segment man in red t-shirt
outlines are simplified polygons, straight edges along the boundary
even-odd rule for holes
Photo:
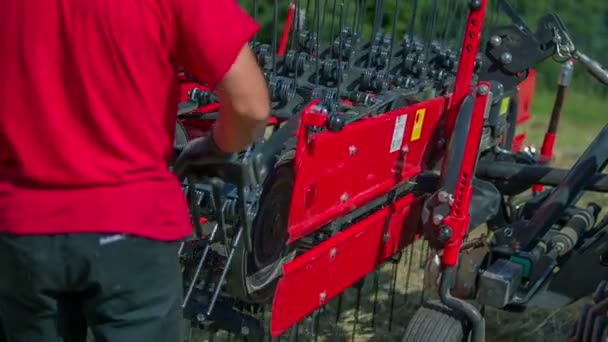
[[[234,0],[8,0],[0,2],[0,106],[0,313],[9,341],[58,341],[57,306],[81,311],[94,334],[102,341],[179,341],[181,321],[181,276],[177,258],[177,247],[180,240],[191,234],[186,202],[179,182],[167,166],[172,157],[179,87],[176,71],[179,65],[217,91],[223,106],[212,135],[198,142],[206,153],[233,153],[248,147],[260,133],[269,115],[269,100],[264,78],[247,43],[260,28]]]

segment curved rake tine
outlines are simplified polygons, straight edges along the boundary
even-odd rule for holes
[[[393,52],[395,44],[396,36],[397,23],[400,13],[401,8],[402,6],[403,0],[397,0],[396,8],[394,17],[393,21],[391,41],[391,44],[388,56],[388,62],[386,65],[386,71],[391,70],[393,61]]]
[[[273,17],[273,23],[274,29],[273,28],[272,56],[272,71],[273,75],[277,75],[277,69],[276,71],[277,63],[278,41],[278,11],[279,7],[278,0],[274,0]]]
[[[421,268],[424,269],[426,268],[426,264],[428,261],[430,253],[430,245],[425,241],[423,241],[424,252],[420,255],[421,261]],[[426,287],[424,286],[422,287],[420,304],[421,306],[424,302],[426,294]]]
[[[429,14],[430,23],[426,22],[427,30],[425,35],[427,41],[425,50],[426,64],[429,64],[431,57],[431,48],[434,37],[435,24],[437,12],[438,0],[432,0],[432,9],[430,15]]]
[[[392,268],[392,275],[390,291],[390,303],[389,322],[388,331],[390,332],[392,329],[392,325],[394,306],[394,302],[396,289],[397,273],[398,267],[398,262],[394,262]]]
[[[367,0],[363,0],[362,4],[360,4],[359,16],[358,19],[356,29],[356,33],[359,38],[361,35],[361,28],[363,21],[362,19],[361,21],[361,17],[363,17],[366,12],[367,8]]]
[[[258,11],[257,0],[253,0],[253,18],[257,23]],[[258,35],[257,31],[254,35],[253,40],[254,43],[258,42],[257,41]]]
[[[296,323],[290,330],[289,335],[289,342],[297,342],[298,338],[299,330],[300,323]]]
[[[374,330],[375,328],[375,321],[377,306],[378,299],[379,285],[379,279],[377,270],[375,270],[374,273],[374,278],[373,282],[374,290],[374,299],[372,313],[372,318],[371,325]]]
[[[353,329],[352,327],[351,341],[355,340],[357,326],[359,319],[359,314],[361,297],[363,284],[361,284],[363,283],[357,284],[357,293],[354,316]]]
[[[344,293],[340,293],[337,299],[337,305],[336,312],[335,323],[336,325],[339,321],[341,313],[342,308],[343,294]]]
[[[344,36],[342,33],[345,17],[345,13],[344,0],[341,0],[340,5],[341,8],[340,23],[339,41],[338,42],[339,46],[338,59],[338,70],[340,70],[342,65],[343,53],[343,40]],[[339,74],[337,78],[337,94],[339,95],[341,92],[341,81],[342,77],[340,71]]]
[[[419,0],[413,0],[413,5],[411,18],[410,23],[408,30],[409,37],[411,42],[413,43],[415,37],[416,24],[416,20],[418,8],[418,4]],[[412,45],[409,46],[413,46],[413,44]]]
[[[408,294],[411,276],[411,272],[412,268],[414,253],[414,247],[415,246],[411,245],[407,248],[409,248],[409,255],[407,259],[407,266],[406,264],[407,270],[406,275],[405,288],[404,292],[406,295]]]
[[[193,342],[194,333],[194,329],[193,324],[190,324],[189,329],[188,342]]]
[[[321,23],[321,27],[325,28],[327,12],[327,8],[328,6],[329,0],[324,0],[323,5],[323,11]],[[331,35],[330,38],[331,40]]]
[[[321,34],[320,17],[320,0],[315,0],[315,18],[316,34],[315,63],[315,81],[317,88],[320,82],[320,53],[321,55],[320,48],[320,38]]]
[[[320,313],[319,315],[319,310],[316,310],[313,314],[313,331],[314,341],[317,342],[318,340],[320,330],[319,327],[319,319]]]

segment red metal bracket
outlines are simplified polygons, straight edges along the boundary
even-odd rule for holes
[[[490,92],[490,84],[486,82],[481,82],[473,95],[475,99],[474,104],[469,133],[467,137],[464,156],[461,162],[458,181],[454,195],[454,202],[451,209],[451,213],[443,220],[443,224],[452,229],[452,237],[446,244],[443,252],[442,261],[445,266],[456,266],[464,236],[468,229],[470,221],[469,211],[473,187],[472,182],[477,162],[482,132],[486,114],[489,108]]]

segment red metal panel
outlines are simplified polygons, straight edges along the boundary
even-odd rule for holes
[[[532,115],[531,111],[532,103],[535,91],[536,79],[536,70],[531,69],[527,78],[522,82],[520,84],[518,88],[519,97],[518,102],[518,106],[517,125],[520,125],[526,122],[530,119]]]
[[[283,277],[279,280],[272,305],[271,326],[271,333],[274,338],[283,333],[293,325],[332,299],[359,280],[396,252],[401,236],[409,208],[414,198],[411,194],[382,209],[362,221],[322,243],[284,266]]]
[[[307,135],[306,124],[319,125],[323,123],[316,120],[323,117],[312,110],[314,103],[304,112],[300,129],[295,159],[295,171],[296,176],[289,220],[290,243],[310,233],[334,219],[384,193],[403,179],[408,179],[418,174],[422,168],[424,154],[449,98],[440,97],[411,106],[349,124],[340,132],[325,132]]]
[[[477,10],[473,10],[469,12],[466,29],[462,43],[462,47],[455,81],[454,90],[446,124],[446,136],[451,136],[456,120],[460,106],[472,87],[472,78],[475,66],[475,62],[479,48],[483,24],[486,10],[487,0],[481,0],[481,8]]]
[[[470,220],[469,210],[473,187],[472,182],[474,175],[475,167],[477,162],[481,137],[489,100],[488,93],[483,94],[478,92],[474,94],[475,98],[473,113],[470,124],[470,128],[465,147],[465,153],[460,166],[458,182],[454,196],[455,200],[450,213],[442,222],[453,230],[453,234],[451,240],[445,245],[442,259],[442,263],[446,266],[454,266],[458,263],[458,258],[465,233],[468,229]],[[480,82],[479,87],[487,86],[488,91],[491,88],[489,82]]]
[[[520,133],[522,134],[519,134],[514,137],[512,150],[515,151],[521,151],[526,140],[527,136],[525,133]]]

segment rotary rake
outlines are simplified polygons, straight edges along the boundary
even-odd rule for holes
[[[570,171],[550,167],[554,140],[574,60],[580,61],[597,79],[608,84],[608,75],[598,64],[576,49],[557,14],[541,17],[536,31],[531,30],[506,1],[422,0],[369,1],[314,0],[274,3],[251,0],[240,2],[258,21],[266,24],[250,44],[267,79],[272,101],[272,116],[264,136],[230,165],[210,162],[186,178],[183,190],[190,204],[194,235],[180,247],[185,286],[183,308],[193,330],[211,340],[222,337],[261,341],[266,339],[341,340],[358,336],[385,336],[393,331],[408,341],[458,341],[470,335],[473,341],[485,340],[483,309],[487,305],[506,310],[531,306],[563,306],[592,292],[595,285],[608,275],[605,264],[607,219],[598,220],[599,205],[575,206],[584,191],[608,192],[608,182],[601,173],[608,157],[607,132],[604,128]],[[535,79],[534,66],[551,57],[563,64],[556,104],[541,153],[523,147],[526,137],[520,126],[529,118]],[[182,77],[183,102],[179,105],[176,138],[176,152],[190,139],[208,133],[218,115],[218,96],[183,70]],[[406,330],[395,328],[399,313],[420,307]],[[581,271],[581,262],[594,270]],[[567,279],[585,279],[575,285]]]

